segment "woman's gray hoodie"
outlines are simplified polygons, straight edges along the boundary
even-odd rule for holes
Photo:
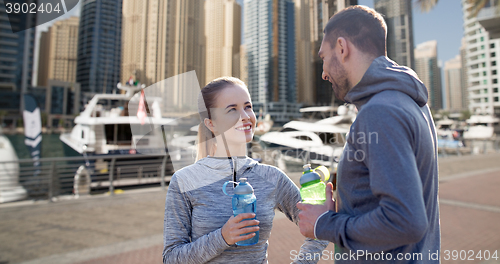
[[[267,263],[267,252],[268,242],[276,209],[280,210],[292,221],[298,225],[298,211],[295,204],[301,200],[299,189],[282,171],[275,167],[261,164],[248,157],[221,158],[207,157],[176,172],[171,179],[167,193],[165,210],[163,263],[179,263],[183,264],[206,263]],[[257,200],[257,209],[256,218],[260,221],[259,242],[251,246],[244,246],[228,245],[222,237],[221,228],[233,214],[232,210],[231,197],[224,195],[222,189],[224,182],[233,180],[233,161],[236,165],[237,181],[244,176],[252,186]],[[299,251],[306,257],[320,252],[326,248],[328,241],[313,240],[307,238]],[[308,261],[297,261],[293,263],[317,263],[319,256],[316,260]],[[233,194],[232,185],[228,185],[227,190],[229,194]]]

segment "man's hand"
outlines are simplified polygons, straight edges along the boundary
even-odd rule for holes
[[[327,211],[335,211],[335,202],[333,198],[333,183],[327,183],[326,188],[326,202],[322,205],[316,205],[306,204],[300,203],[302,202],[297,203],[297,208],[302,211],[299,214],[299,226],[301,234],[309,238],[315,239],[314,232],[314,228],[317,218],[322,214]]]

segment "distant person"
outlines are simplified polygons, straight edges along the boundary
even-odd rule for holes
[[[252,140],[255,131],[256,119],[247,87],[240,79],[229,77],[222,77],[214,80],[203,88],[198,99],[198,108],[202,122],[199,126],[197,162],[176,172],[171,179],[167,193],[165,210],[163,263],[267,263],[267,254],[268,242],[276,209],[282,212],[297,225],[299,211],[295,205],[301,200],[299,189],[280,169],[272,166],[260,164],[247,156],[246,144]],[[238,181],[242,177],[247,178],[254,190],[257,201],[256,220],[239,221],[248,218],[254,218],[253,214],[241,214],[236,217],[233,216],[231,197],[222,194],[222,186],[227,181]],[[298,253],[304,256],[318,255],[330,242],[315,240],[307,238]],[[260,231],[258,244],[248,246],[235,246],[236,242],[251,238],[256,230]],[[306,263],[317,263],[319,257],[314,261],[309,261]],[[300,258],[296,258],[296,263],[300,263]],[[228,193],[232,187],[227,186]],[[240,236],[247,233],[252,234]]]
[[[364,6],[352,6],[334,15],[326,25],[319,55],[323,60],[323,79],[332,83],[332,88],[336,97],[356,106],[359,111],[350,129],[338,168],[337,181],[337,198],[334,203],[331,182],[327,186],[327,202],[323,205],[310,205],[298,203],[301,233],[307,237],[327,240],[335,243],[337,256],[342,258],[335,263],[349,262],[356,263],[439,263],[440,225],[439,218],[437,144],[435,127],[428,105],[428,91],[413,70],[397,64],[386,57],[386,25],[381,15],[372,9]],[[382,251],[385,259],[380,259]]]

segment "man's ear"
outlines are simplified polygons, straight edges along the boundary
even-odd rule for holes
[[[337,40],[337,50],[338,54],[337,54],[340,59],[341,62],[345,63],[350,51],[348,45],[346,44],[348,44],[346,39],[342,37],[339,37]]]
[[[213,133],[215,134],[215,126],[213,124],[212,120],[208,118],[205,118],[204,121],[205,126]]]

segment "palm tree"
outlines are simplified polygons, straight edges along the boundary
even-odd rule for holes
[[[472,3],[471,10],[471,16],[477,16],[480,10],[484,8],[490,1],[490,0],[467,0],[471,5]],[[438,0],[416,0],[416,2],[420,7],[420,9],[424,12],[428,12],[437,4]],[[500,5],[499,0],[491,0],[491,1],[492,6],[496,6],[497,10],[496,8],[497,13],[500,13]]]

